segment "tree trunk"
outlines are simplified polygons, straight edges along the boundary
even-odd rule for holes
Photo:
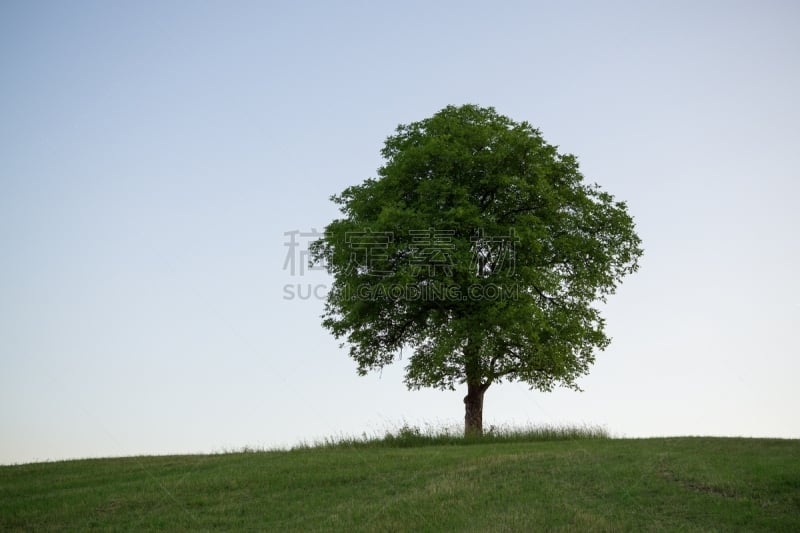
[[[467,394],[464,398],[465,408],[465,437],[479,437],[483,435],[482,415],[484,394],[489,384],[468,384],[468,390]]]
[[[471,336],[464,347],[465,375],[467,387],[467,394],[464,398],[465,410],[465,437],[480,437],[483,433],[483,427],[482,420],[484,394],[492,381],[484,381],[484,371],[482,367],[480,353],[480,342]]]

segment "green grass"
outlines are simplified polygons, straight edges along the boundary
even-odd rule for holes
[[[494,432],[482,441],[457,439],[452,434],[404,427],[387,437],[327,439],[317,447],[306,445],[290,451],[244,452],[215,455],[83,460],[0,467],[0,531],[156,530],[393,531],[800,531],[800,441],[726,438],[612,439],[592,428]]]
[[[597,426],[539,426],[521,427],[511,426],[489,427],[481,437],[464,438],[463,426],[444,427],[431,425],[421,427],[404,424],[393,431],[388,431],[383,434],[368,435],[365,433],[358,437],[348,436],[330,437],[308,443],[302,443],[294,447],[295,450],[302,449],[336,448],[415,447],[438,445],[461,445],[562,440],[611,438],[604,428]]]

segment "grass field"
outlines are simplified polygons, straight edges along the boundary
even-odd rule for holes
[[[247,452],[200,456],[177,456],[84,460],[0,467],[0,531],[164,530],[339,531],[800,531],[800,440],[713,438],[609,439],[599,433],[573,434],[569,432],[495,436],[479,442],[429,437],[407,427],[388,438],[331,440],[289,451]]]

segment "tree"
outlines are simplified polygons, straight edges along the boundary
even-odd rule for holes
[[[345,339],[360,376],[389,364],[410,350],[404,382],[411,389],[430,387],[452,390],[465,383],[465,435],[482,435],[483,396],[492,383],[519,380],[538,390],[549,391],[558,385],[580,390],[575,379],[587,373],[597,351],[610,344],[596,303],[611,295],[624,276],[635,271],[642,249],[626,206],[598,187],[584,183],[575,156],[560,153],[527,122],[517,123],[489,108],[448,106],[428,119],[401,126],[386,141],[381,153],[386,163],[376,171],[378,175],[331,197],[344,215],[328,224],[323,237],[311,245],[312,261],[325,266],[333,279],[321,323],[337,337]]]

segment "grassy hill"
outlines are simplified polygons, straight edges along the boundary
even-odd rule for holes
[[[346,441],[288,451],[250,452],[200,456],[145,457],[72,461],[0,467],[0,531],[157,530],[386,531],[800,531],[800,441],[721,438],[671,438],[649,439],[568,438],[564,440],[491,439],[481,442],[407,440],[401,435],[369,443]]]

